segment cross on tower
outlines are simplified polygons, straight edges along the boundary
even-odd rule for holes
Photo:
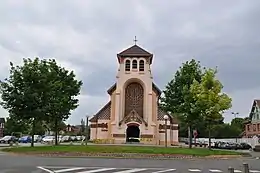
[[[138,41],[135,35],[134,41],[136,46],[136,42]]]

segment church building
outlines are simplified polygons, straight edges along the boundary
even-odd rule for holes
[[[110,96],[110,101],[93,116],[90,120],[90,140],[108,141],[102,143],[117,143],[138,142],[148,144],[161,145],[165,145],[165,139],[169,145],[178,143],[178,125],[176,120],[167,113],[160,109],[158,101],[162,91],[154,84],[151,69],[151,65],[153,61],[153,55],[135,44],[117,55],[118,65],[119,66],[116,78],[116,83],[107,90],[107,92]]]

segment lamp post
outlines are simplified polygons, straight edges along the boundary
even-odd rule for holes
[[[165,147],[167,147],[167,121],[169,117],[167,116],[169,115],[164,115],[164,117],[163,117],[165,121]]]
[[[232,116],[233,114],[236,119],[239,114],[238,112],[231,112]]]
[[[88,141],[89,134],[87,133],[89,132],[88,129],[88,124],[89,118],[87,114],[86,117],[86,121],[85,134],[85,145],[87,145]]]
[[[234,115],[234,118],[238,118],[236,117],[240,114],[237,112],[231,112],[232,115]],[[238,138],[237,140],[237,135],[235,141],[236,139],[236,144],[238,140]]]

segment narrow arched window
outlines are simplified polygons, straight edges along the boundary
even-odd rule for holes
[[[133,60],[132,63],[132,67],[133,69],[137,69],[137,60]]]
[[[131,65],[131,64],[130,60],[126,60],[125,63],[125,71],[130,71]]]
[[[140,60],[139,63],[139,71],[144,71],[144,60]]]

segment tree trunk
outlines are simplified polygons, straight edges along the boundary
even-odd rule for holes
[[[209,126],[208,131],[209,145],[208,147],[210,151],[211,149],[211,123],[209,123],[208,126],[208,128]]]
[[[192,148],[192,130],[191,125],[188,125],[188,132],[189,144],[189,148]]]
[[[58,127],[58,121],[56,117],[54,126],[55,132],[55,145],[58,145],[58,130],[59,132]]]
[[[31,138],[31,147],[34,147],[34,140],[35,126],[35,119],[33,119],[32,124]]]

